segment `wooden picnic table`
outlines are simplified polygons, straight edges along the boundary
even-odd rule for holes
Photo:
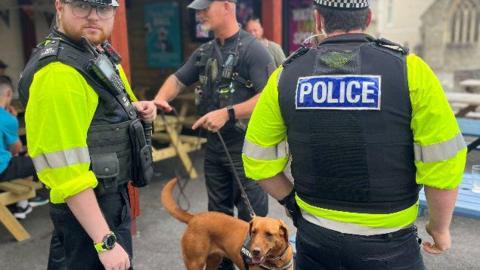
[[[17,203],[22,200],[26,200],[35,197],[36,193],[36,189],[41,189],[41,184],[32,181],[32,177],[23,179],[17,179],[0,183],[0,221],[15,238],[17,241],[21,241],[29,239],[30,235],[14,216],[7,207],[8,205]]]
[[[473,141],[468,144],[468,152],[469,152],[477,148],[480,144],[480,120],[478,119],[457,118],[457,121],[459,125],[461,131],[464,136],[468,136],[476,138]]]
[[[193,94],[180,95],[176,100],[180,102],[180,108],[176,115],[166,115],[160,114],[154,123],[154,134],[152,135],[152,139],[165,143],[169,143],[169,146],[161,149],[153,148],[152,156],[154,161],[158,161],[178,156],[190,178],[194,179],[198,176],[191,160],[188,155],[188,153],[200,149],[202,144],[206,142],[206,139],[195,136],[180,135],[184,125],[191,126],[197,117],[187,117],[188,108],[192,105],[194,98]]]
[[[480,104],[480,94],[465,93],[453,92],[447,92],[446,95],[449,102],[454,110],[457,117],[464,117],[469,114],[476,118],[480,118],[480,114],[474,112]]]
[[[465,173],[461,183],[459,189],[457,200],[455,205],[454,214],[468,217],[478,219],[480,219],[480,193],[474,193],[472,190],[473,176],[469,173]],[[422,189],[419,195],[420,206],[419,213],[422,216],[427,208],[426,199],[424,189]]]

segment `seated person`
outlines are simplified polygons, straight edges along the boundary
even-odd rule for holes
[[[19,155],[23,146],[18,134],[18,130],[19,126],[15,110],[10,105],[13,93],[13,87],[9,80],[8,80],[0,76],[0,182],[32,176],[36,177],[35,171],[32,160],[30,157],[23,155]],[[26,215],[32,211],[32,205],[26,200],[17,203],[17,205],[12,207],[11,210],[15,217],[22,219],[26,218]],[[32,202],[35,206],[48,203],[48,200],[40,198],[35,198]]]

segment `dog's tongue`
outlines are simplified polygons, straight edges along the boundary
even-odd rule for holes
[[[262,261],[262,257],[254,257],[256,256],[252,257],[251,262],[254,264],[260,264]]]

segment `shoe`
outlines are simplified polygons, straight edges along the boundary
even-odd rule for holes
[[[25,207],[15,206],[13,208],[13,215],[18,219],[25,219],[27,215],[28,214],[32,212],[32,208],[29,204]]]
[[[29,205],[32,207],[42,206],[43,205],[48,204],[49,200],[49,199],[42,196],[37,195],[37,196],[31,199],[29,199]]]

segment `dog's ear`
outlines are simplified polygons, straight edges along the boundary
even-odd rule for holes
[[[288,233],[288,228],[286,224],[283,220],[278,220],[280,224],[280,231],[284,232],[283,233],[284,239],[286,244],[288,244],[289,241],[288,236],[289,238]]]

